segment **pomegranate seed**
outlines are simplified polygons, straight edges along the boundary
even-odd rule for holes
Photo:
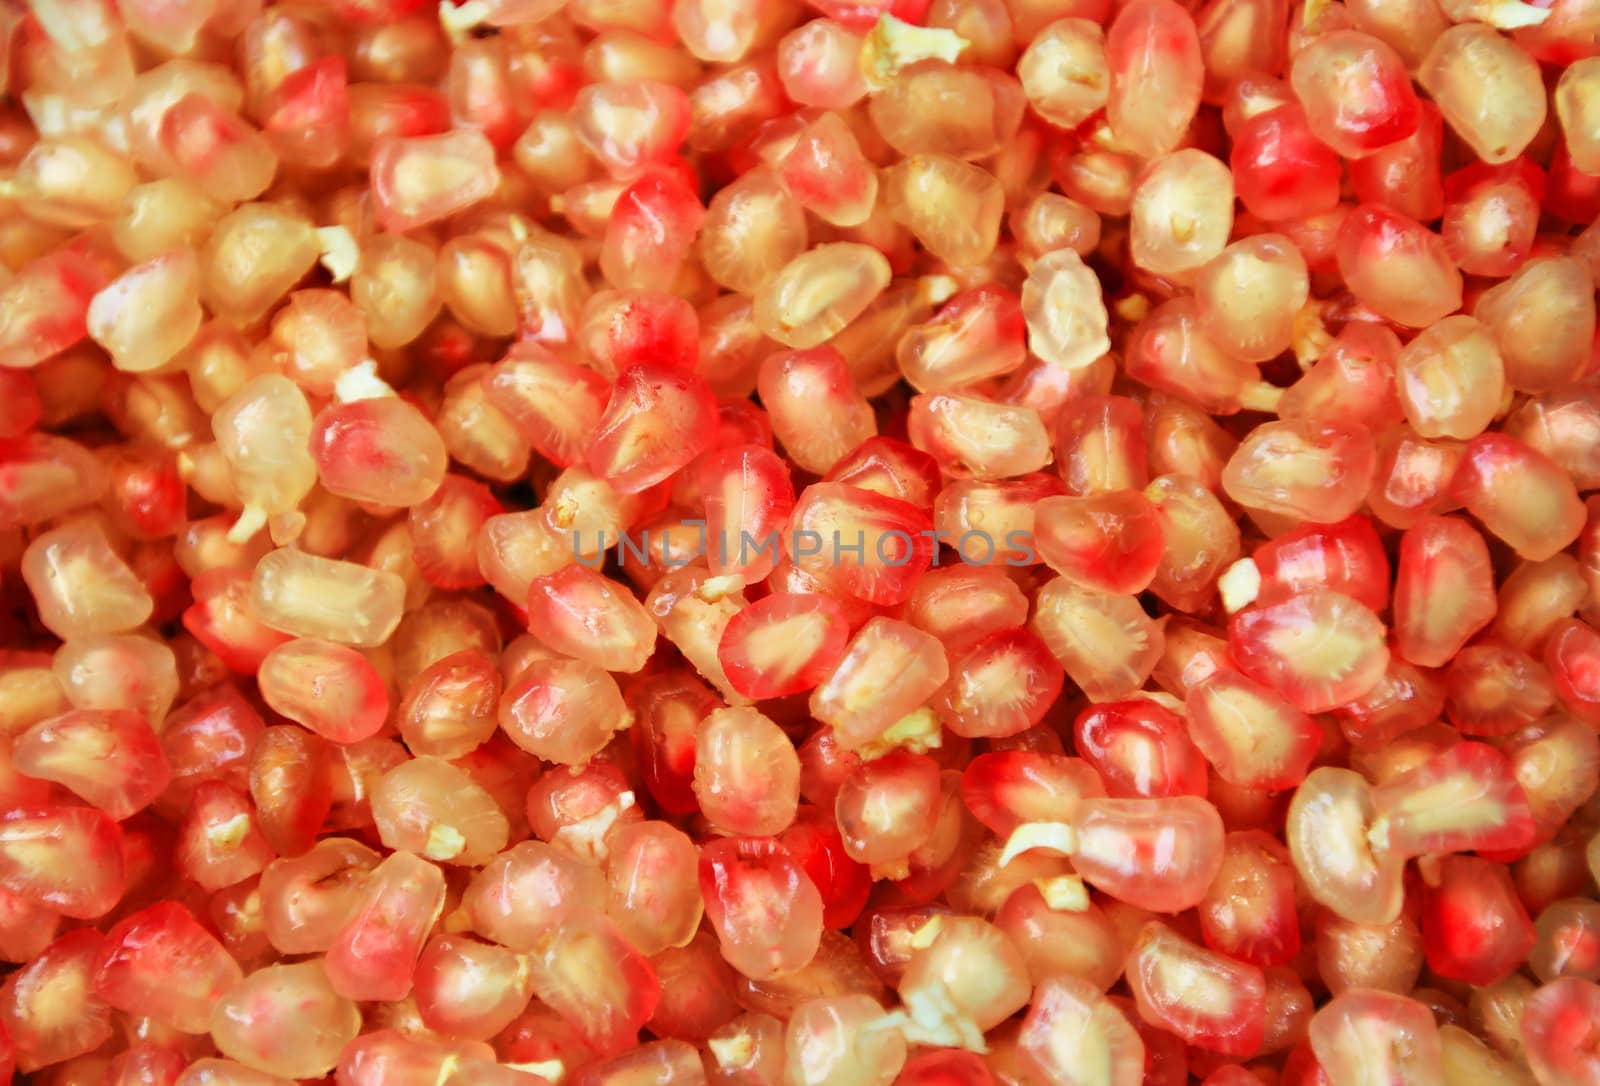
[[[1144,1080],[1146,1048],[1137,1031],[1121,1010],[1087,982],[1073,977],[1057,977],[1040,984],[1017,1038],[1019,1063],[1048,1081],[1078,1086],[1099,1082],[1115,1086],[1134,1086]]]
[[[1460,742],[1415,768],[1381,784],[1371,795],[1377,816],[1368,835],[1404,856],[1483,849],[1498,850],[1519,848],[1531,842],[1535,830],[1527,798],[1514,777],[1511,762],[1496,750],[1482,743]]]
[[[1496,607],[1489,552],[1481,536],[1464,519],[1428,516],[1406,531],[1401,543],[1394,599],[1396,649],[1407,661],[1422,666],[1439,666],[1448,662],[1470,638],[1493,619]]]
[[[1194,945],[1163,924],[1154,921],[1141,929],[1128,956],[1126,972],[1142,1019],[1170,1030],[1190,1044],[1226,1055],[1250,1055],[1261,1046],[1265,1019],[1265,981],[1260,969]]]
[[[1403,860],[1383,838],[1370,833],[1378,816],[1374,794],[1366,780],[1354,771],[1333,767],[1313,769],[1297,789],[1288,810],[1285,836],[1294,864],[1311,897],[1345,919],[1359,923],[1390,924],[1400,912],[1403,892],[1402,877]]]
[[[1421,925],[1429,968],[1439,976],[1472,984],[1490,984],[1512,973],[1529,955],[1535,940],[1535,930],[1515,892],[1506,869],[1475,856],[1447,856],[1441,862],[1436,885],[1428,886],[1423,895]]]
[[[794,819],[799,793],[800,763],[792,745],[778,725],[752,708],[716,709],[700,722],[695,740],[694,789],[702,813],[719,829],[734,834],[771,837],[786,828]]]
[[[739,973],[758,981],[802,967],[815,954],[822,930],[822,899],[815,886],[783,845],[764,838],[726,838],[701,846],[699,877],[707,918],[718,937],[723,956]]]

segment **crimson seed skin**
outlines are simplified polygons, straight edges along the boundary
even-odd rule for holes
[[[0,974],[0,1079],[62,1086],[1050,1086],[1600,1086],[1600,730],[1600,395],[1595,390],[1600,194],[1600,11],[1593,0],[673,0],[25,0],[0,7]]]

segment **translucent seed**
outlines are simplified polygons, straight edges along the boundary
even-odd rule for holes
[[[107,349],[119,369],[136,373],[158,368],[176,356],[191,340],[201,324],[202,315],[198,300],[198,263],[191,249],[179,249],[135,266],[109,284],[90,303],[86,317],[90,337]]]
[[[894,220],[904,225],[931,254],[953,267],[981,264],[996,248],[1005,199],[999,182],[988,171],[945,155],[915,155],[889,168],[884,174],[884,202]]]
[[[1535,945],[1535,929],[1513,887],[1509,870],[1479,857],[1451,856],[1442,860],[1436,883],[1424,895],[1421,923],[1429,968],[1439,976],[1472,984],[1490,984],[1512,974],[1529,956]]]
[[[688,944],[697,930],[704,909],[696,873],[697,852],[687,835],[663,822],[649,821],[618,827],[613,833],[607,867],[607,912],[633,945],[646,955]]]
[[[1600,171],[1600,146],[1595,139],[1596,123],[1594,111],[1600,104],[1600,83],[1596,83],[1600,68],[1594,58],[1578,59],[1565,68],[1553,92],[1554,105],[1573,164],[1584,173],[1592,174]]]
[[[179,174],[228,205],[256,198],[270,186],[278,166],[277,156],[264,136],[234,113],[202,94],[186,94],[165,110],[157,134],[157,140]]]
[[[1072,250],[1061,250],[1042,257],[1033,264],[1021,293],[1023,311],[1028,327],[1028,344],[1030,351],[1045,361],[1069,370],[1083,369],[1108,351],[1107,316],[1100,280]]]
[[[239,967],[220,942],[178,902],[163,902],[129,916],[108,931],[103,958],[94,977],[95,994],[116,1009],[147,1016],[184,1033],[203,1034],[208,1030],[213,1005],[243,977]]]
[[[914,952],[897,987],[914,1024],[911,1031],[926,1030],[926,1039],[970,1045],[1027,1004],[1030,991],[1026,966],[1016,946],[1001,929],[977,917],[951,917],[929,922],[934,931],[920,930],[912,936],[913,945],[926,943]]]
[[[1194,22],[1189,12],[1169,0],[1141,0],[1119,10],[1107,33],[1105,51],[1111,78],[1105,114],[1118,141],[1131,152],[1151,159],[1175,150],[1199,107],[1202,89],[1203,60]]]
[[[843,357],[830,347],[805,351],[785,352],[769,356],[761,365],[758,382],[762,403],[768,410],[776,438],[798,466],[819,474],[829,471],[846,455],[875,433],[877,427],[870,405],[858,390]]]
[[[1406,997],[1368,989],[1355,989],[1341,994],[1318,1011],[1309,1026],[1309,1038],[1318,1062],[1332,1081],[1360,1086],[1374,1086],[1396,1080],[1441,1081],[1442,1052],[1434,1017],[1424,1005]]]
[[[263,623],[284,632],[359,647],[371,647],[384,643],[397,626],[402,613],[405,593],[404,581],[396,574],[374,570],[349,562],[320,558],[285,547],[266,556],[257,564],[251,583],[250,606]]]
[[[440,298],[436,284],[437,257],[433,249],[420,241],[398,236],[382,235],[366,240],[361,247],[359,261],[350,279],[350,298],[365,318],[367,333],[373,346],[383,349],[394,349],[414,342],[439,312]]]
[[[1202,328],[1200,307],[1194,298],[1180,297],[1164,303],[1141,322],[1126,341],[1124,364],[1130,376],[1156,390],[1168,392],[1198,406],[1221,414],[1234,412],[1248,402],[1256,402],[1262,392],[1256,367],[1213,342]]]
[[[143,715],[127,710],[79,710],[38,723],[17,737],[10,756],[16,770],[35,779],[57,782],[116,820],[126,819],[146,806],[165,789],[170,779],[170,769],[155,732]]]
[[[1546,121],[1547,101],[1537,63],[1507,37],[1480,23],[1470,22],[1453,26],[1440,34],[1417,70],[1417,80],[1438,105],[1447,123],[1487,163],[1496,164],[1512,160],[1526,148]]]
[[[1132,1086],[1144,1081],[1146,1049],[1137,1031],[1122,1010],[1088,982],[1070,977],[1054,977],[1042,982],[1024,1019],[1017,1040],[1020,1063],[1046,1081],[1066,1086]]]
[[[952,663],[950,680],[936,697],[934,707],[944,725],[957,734],[971,738],[1011,736],[1039,724],[1060,691],[1064,674],[1060,665],[1038,637],[1022,628],[997,631],[976,644],[971,651]]]
[[[724,958],[743,975],[758,980],[800,968],[815,956],[822,931],[822,900],[816,888],[785,848],[774,841],[757,838],[722,838],[703,845],[698,869],[707,918],[718,937]]]
[[[96,520],[77,520],[37,535],[21,556],[22,577],[32,595],[42,624],[63,639],[118,633],[141,626],[152,614],[153,601],[146,587],[112,547],[105,531]]]
[[[951,474],[969,473],[978,478],[995,479],[1025,474],[1045,467],[1050,459],[1050,439],[1036,411],[1030,407],[997,404],[978,397],[949,393],[936,393],[913,396],[907,424],[909,437],[915,446],[928,452]]]
[[[1270,687],[1304,712],[1321,712],[1358,697],[1370,690],[1383,676],[1389,657],[1382,624],[1369,609],[1347,596],[1324,590],[1313,590],[1277,603],[1258,605],[1237,613],[1230,624],[1229,637],[1232,654],[1243,672]]]
[[[1323,733],[1313,720],[1265,688],[1234,672],[1218,671],[1190,688],[1184,705],[1191,737],[1223,779],[1245,788],[1283,790],[1299,785],[1322,744]]]
[[[614,732],[626,725],[627,710],[615,681],[602,668],[577,660],[550,659],[533,662],[506,689],[499,703],[498,716],[501,729],[519,746],[538,757],[563,764],[581,765],[605,746]]]
[[[372,194],[381,223],[392,232],[401,233],[447,218],[487,198],[499,184],[493,146],[480,131],[463,130],[445,134],[383,140],[374,149],[371,168]]]
[[[237,885],[257,875],[273,857],[272,849],[260,829],[250,797],[240,788],[233,787],[221,780],[203,780],[195,786],[191,800],[178,828],[178,839],[174,850],[175,870],[211,892]]]
[[[840,242],[816,247],[790,261],[761,287],[754,300],[754,317],[757,327],[768,337],[792,348],[815,347],[837,334],[866,309],[888,285],[891,273],[887,259],[877,250],[857,243]]]
[[[799,794],[800,764],[791,742],[776,724],[754,709],[742,707],[712,711],[700,724],[695,740],[694,789],[704,816],[725,833],[772,837],[793,822]]]
[[[1451,495],[1477,517],[1492,534],[1511,545],[1522,557],[1532,560],[1544,560],[1568,546],[1582,529],[1583,510],[1569,477],[1543,455],[1512,438],[1487,432],[1473,439],[1451,485]]]
[[[1072,820],[1073,865],[1084,880],[1125,903],[1153,911],[1177,912],[1200,902],[1222,861],[1224,832],[1220,818],[1211,804],[1195,796],[1151,799],[1087,799],[1080,804]]]
[[[290,1078],[310,1077],[328,1074],[338,1061],[341,1050],[360,1032],[361,1016],[355,1005],[335,992],[320,960],[269,966],[251,974],[214,1004],[211,1014],[211,1034],[220,1052],[258,1071]]]
[[[715,434],[715,403],[710,389],[699,379],[674,368],[658,364],[640,364],[619,375],[607,408],[592,436],[586,455],[587,466],[624,493],[637,493],[667,478],[708,447]]]
[[[1511,761],[1493,747],[1477,742],[1458,742],[1411,769],[1383,782],[1371,795],[1378,816],[1369,835],[1375,843],[1403,856],[1471,850],[1516,849],[1530,843],[1534,833],[1532,816],[1525,793],[1515,779]]]
[[[1556,979],[1528,996],[1521,1018],[1520,1036],[1525,1046],[1526,1058],[1538,1081],[1564,1086],[1573,1086],[1593,1076],[1598,1069],[1593,1046],[1595,1010],[1600,1006],[1600,985],[1574,977]]]
[[[717,192],[709,202],[698,242],[698,254],[707,274],[722,287],[753,296],[763,284],[806,249],[807,230],[803,207],[774,175],[764,170],[751,170]],[[816,20],[806,26],[818,26],[824,20]]]
[[[84,1054],[111,1040],[113,1033],[111,1009],[92,992],[96,963],[104,948],[104,936],[91,929],[82,929],[62,935],[26,966],[12,973],[0,988],[0,1014],[9,1035],[9,1047],[14,1053],[16,1070],[31,1077],[37,1071]]]
[[[545,934],[571,919],[600,913],[604,909],[605,887],[600,870],[591,863],[566,850],[535,841],[522,841],[496,857],[474,876],[463,897],[462,906],[472,921],[472,930],[493,941],[516,950],[533,950]]]
[[[846,109],[864,97],[868,88],[858,65],[863,37],[854,30],[832,19],[821,18],[808,21],[783,36],[777,46],[778,76],[788,97],[802,105],[824,109]]]
[[[1040,589],[1031,628],[1046,644],[1075,683],[1092,697],[1103,701],[1125,696],[1142,686],[1163,651],[1163,625],[1147,616],[1132,595],[1109,595],[1082,590],[1064,577],[1057,577]]]
[[[1232,356],[1252,362],[1263,362],[1277,355],[1292,344],[1296,318],[1308,295],[1308,276],[1304,257],[1288,238],[1273,234],[1259,234],[1232,243],[1196,273],[1195,289],[1200,325],[1207,338]]]
[[[1032,108],[1051,123],[1071,130],[1106,105],[1110,84],[1105,34],[1099,25],[1086,19],[1069,18],[1052,22],[1030,41],[1017,63],[1017,72]]]
[[[0,286],[0,365],[12,368],[30,368],[83,340],[87,334],[86,313],[93,296],[104,287],[109,277],[84,255],[69,250],[41,256],[23,265],[16,275]]]
[[[1407,531],[1402,539],[1395,591],[1395,634],[1397,651],[1413,664],[1436,667],[1447,663],[1472,636],[1491,621],[1496,610],[1489,551],[1481,536],[1463,519],[1429,516]]]
[[[811,999],[799,1005],[789,1019],[784,1044],[786,1055],[784,1081],[792,1086],[819,1086],[833,1082],[844,1086],[884,1086],[893,1081],[905,1061],[906,1040],[894,1030],[870,1030],[870,1026],[883,1017],[882,1007],[871,996],[852,994]]]
[[[130,162],[94,141],[84,137],[69,137],[62,139],[45,139],[33,145],[14,170],[15,202],[33,219],[72,229],[80,229],[111,220],[116,215],[126,194],[138,183]]]
[[[1265,1025],[1265,979],[1258,967],[1235,961],[1191,943],[1161,922],[1151,922],[1140,929],[1127,959],[1127,977],[1142,1019],[1173,1032],[1192,1045],[1227,1055],[1246,1056],[1260,1048]]]
[[[1222,252],[1232,227],[1233,177],[1220,161],[1198,150],[1186,149],[1156,158],[1141,172],[1133,192],[1130,225],[1130,252],[1136,265],[1159,275],[1180,276],[1195,270]]]
[[[406,507],[417,505],[432,496],[443,480],[448,456],[435,428],[417,408],[395,396],[329,405],[320,412],[313,425],[310,450],[318,465],[319,480],[330,492],[359,502]]]
[[[528,599],[529,624],[544,643],[562,654],[617,672],[636,672],[642,668],[655,648],[657,628],[651,616],[634,596],[606,577],[575,563],[554,573],[533,579]]]
[[[329,949],[324,963],[333,990],[348,999],[363,1001],[403,999],[410,990],[416,963],[425,939],[443,906],[445,894],[444,876],[439,868],[409,852],[395,852],[372,870],[359,903]]]
[[[1357,159],[1406,138],[1416,131],[1420,116],[1418,100],[1400,56],[1384,41],[1356,30],[1338,30],[1319,34],[1294,56],[1289,77],[1316,136],[1346,158]]]
[[[972,161],[996,152],[1011,139],[1020,124],[1027,101],[1018,82],[1000,73],[956,66],[945,61],[929,59],[898,71],[887,88],[869,97],[868,112],[874,126],[892,148],[904,155],[936,153]]]
[[[1360,507],[1370,487],[1375,467],[1371,435],[1363,428],[1329,420],[1321,423],[1307,419],[1263,424],[1252,431],[1227,463],[1222,482],[1227,494],[1244,506],[1303,520],[1327,524],[1341,520]]]
[[[201,301],[216,316],[243,324],[260,318],[316,264],[320,251],[312,223],[295,209],[281,204],[253,203],[240,206],[217,223],[201,252]]]
[[[902,375],[921,392],[944,391],[1010,372],[1022,364],[1026,354],[1025,339],[1026,329],[1018,296],[997,286],[986,285],[953,297],[929,322],[913,326],[900,340],[895,356]]]
[[[1399,915],[1402,892],[1401,877],[1403,858],[1369,839],[1368,831],[1376,815],[1370,788],[1358,773],[1333,767],[1322,767],[1312,771],[1297,790],[1289,808],[1286,838],[1296,869],[1313,898],[1348,920],[1359,923],[1388,924]]]
[[[839,227],[859,226],[870,217],[879,192],[878,176],[847,123],[837,113],[824,113],[794,135],[788,149],[774,165],[784,187],[800,205],[826,222]]]
[[[1566,470],[1580,490],[1593,489],[1598,473],[1589,453],[1596,448],[1589,429],[1598,420],[1594,412],[1597,402],[1583,390],[1535,396],[1506,419],[1504,431],[1548,456]]]
[[[837,668],[813,691],[810,701],[811,715],[835,728],[840,745],[851,750],[869,744],[926,701],[948,677],[948,665],[943,646],[929,634],[896,619],[874,618],[855,634]]]
[[[428,942],[419,958],[415,981],[415,996],[418,1012],[426,1026],[443,1034],[474,1040],[487,1040],[515,1021],[527,1005],[531,995],[525,963],[519,955],[503,948],[454,935],[436,935]]]
[[[1474,314],[1494,338],[1504,360],[1507,382],[1518,391],[1539,392],[1555,389],[1574,379],[1587,363],[1587,346],[1594,334],[1595,315],[1588,271],[1580,261],[1563,257],[1547,257],[1528,261],[1510,279],[1483,292],[1474,308]]]

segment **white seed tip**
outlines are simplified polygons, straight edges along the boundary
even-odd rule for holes
[[[1540,8],[1514,0],[1492,0],[1487,10],[1480,15],[1483,21],[1499,29],[1512,30],[1541,24],[1549,18],[1554,8]]]
[[[1261,586],[1261,578],[1259,568],[1251,558],[1243,558],[1233,563],[1218,580],[1218,588],[1224,607],[1229,614],[1236,613],[1253,602],[1258,597]]]
[[[936,714],[928,707],[924,706],[903,717],[877,738],[861,747],[857,752],[863,761],[871,761],[897,750],[906,750],[913,753],[922,754],[942,746],[942,727]]]
[[[960,1048],[979,1053],[987,1052],[985,1039],[977,1024],[956,1005],[949,991],[941,984],[929,984],[902,993],[904,1011],[894,1013],[903,1016],[897,1025],[908,1042],[940,1047]]]
[[[998,866],[1007,866],[1016,856],[1033,849],[1039,849],[1070,857],[1075,848],[1075,835],[1071,825],[1060,822],[1031,822],[1021,824],[1011,833],[999,858]]]
[[[444,862],[454,859],[464,851],[466,839],[458,830],[451,826],[442,824],[431,827],[422,855],[429,860]]]
[[[901,70],[921,61],[935,59],[953,64],[970,43],[950,29],[923,27],[908,23],[885,13],[865,38],[859,56],[860,69],[869,87],[874,90],[882,90],[890,84]]]
[[[559,1083],[565,1076],[565,1067],[561,1060],[552,1059],[547,1061],[516,1064],[504,1064],[509,1069],[542,1077],[553,1083]]]
[[[453,44],[458,45],[464,42],[475,28],[487,22],[492,12],[490,4],[485,0],[468,0],[458,5],[449,0],[439,0],[439,19],[441,27]]]
[[[914,949],[925,949],[932,946],[942,932],[944,924],[943,917],[939,915],[933,915],[914,931],[909,939],[909,945]]]
[[[367,359],[340,374],[335,383],[335,399],[341,403],[346,403],[397,396],[396,391],[378,376],[376,360]]]
[[[707,578],[696,590],[695,595],[704,602],[713,603],[742,590],[745,584],[744,579],[735,573]]]
[[[354,237],[345,226],[320,227],[316,231],[320,252],[320,262],[329,272],[335,284],[344,283],[351,277],[359,262],[360,250]]]
[[[754,1053],[755,1048],[753,1038],[747,1033],[742,1032],[733,1036],[708,1039],[707,1046],[720,1067],[726,1069],[743,1067],[747,1065]]]
[[[920,298],[926,304],[934,306],[941,305],[959,292],[959,284],[952,276],[940,274],[921,277],[918,282],[918,290]]]
[[[1048,907],[1054,911],[1079,913],[1085,911],[1090,903],[1087,889],[1081,878],[1076,875],[1062,875],[1049,878],[1033,879],[1034,884],[1040,891]]]
[[[236,815],[224,822],[209,827],[206,832],[207,839],[219,848],[231,849],[238,847],[250,830],[250,817],[242,813]]]
[[[257,506],[248,505],[243,508],[226,535],[227,541],[236,545],[242,545],[248,542],[266,526],[268,517],[264,509]]]
[[[1165,691],[1140,690],[1135,692],[1133,696],[1147,700],[1161,706],[1178,715],[1184,715],[1186,710],[1184,701]]]

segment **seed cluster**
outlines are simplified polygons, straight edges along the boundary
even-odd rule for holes
[[[1600,1086],[1600,0],[442,0],[0,0],[0,963],[0,1081],[81,1086],[1253,1086]]]

